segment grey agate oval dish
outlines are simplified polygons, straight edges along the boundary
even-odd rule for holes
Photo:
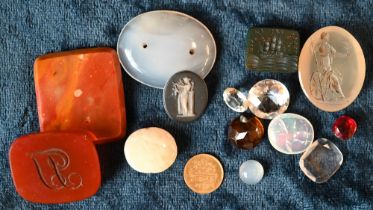
[[[163,89],[168,79],[176,73],[187,69],[197,74],[202,78],[205,78],[212,68],[216,58],[216,45],[213,36],[206,26],[196,19],[186,14],[180,12],[165,10],[155,10],[157,11],[146,12],[135,17],[126,24],[119,35],[117,46],[117,51],[119,59],[125,71],[134,79],[148,86]]]
[[[357,40],[346,30],[340,27],[334,26],[329,26],[320,29],[313,33],[308,39],[304,45],[299,58],[299,80],[304,93],[313,105],[322,110],[329,112],[335,112],[343,109],[350,105],[357,97],[361,90],[365,79],[366,67],[364,55],[362,50]]]

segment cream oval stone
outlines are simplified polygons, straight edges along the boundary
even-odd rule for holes
[[[180,12],[165,10],[158,10],[141,14],[135,17],[126,24],[119,35],[117,46],[117,52],[121,63],[125,71],[136,80],[148,86],[163,89],[167,81],[170,77],[178,72],[186,70],[191,71],[199,75],[201,78],[205,78],[212,68],[216,58],[216,45],[213,36],[206,26],[196,19],[186,14]]]
[[[173,137],[170,133],[163,129],[155,127],[149,127],[140,129],[132,133],[127,139],[124,146],[124,153],[127,161],[130,166],[135,170],[142,173],[159,173],[164,171],[167,169],[175,162],[177,154],[177,146],[175,141]]]
[[[311,103],[320,109],[329,112],[335,112],[343,109],[350,105],[357,97],[361,90],[364,82],[366,71],[366,66],[363,52],[357,40],[346,30],[340,27],[334,26],[329,26],[320,29],[313,33],[308,39],[304,45],[299,58],[299,80],[304,93]]]

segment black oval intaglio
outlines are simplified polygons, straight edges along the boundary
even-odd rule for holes
[[[183,71],[175,74],[169,79],[164,88],[163,93],[163,101],[165,110],[169,117],[174,120],[182,122],[190,122],[195,120],[199,118],[203,113],[207,105],[208,99],[208,91],[207,86],[204,80],[198,75],[190,71]]]

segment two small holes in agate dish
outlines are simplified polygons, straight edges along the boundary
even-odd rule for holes
[[[190,49],[189,52],[190,55],[194,55],[195,54],[195,50],[194,49]],[[143,49],[145,49],[149,46],[148,45],[147,43],[143,43],[142,46]]]

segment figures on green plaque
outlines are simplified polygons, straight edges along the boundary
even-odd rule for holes
[[[254,28],[249,30],[248,37],[247,55],[246,64],[246,68],[259,71],[280,72],[296,72],[298,68],[297,64],[298,62],[299,50],[300,46],[299,39],[299,35],[297,31],[293,30],[282,29],[266,28]]]

